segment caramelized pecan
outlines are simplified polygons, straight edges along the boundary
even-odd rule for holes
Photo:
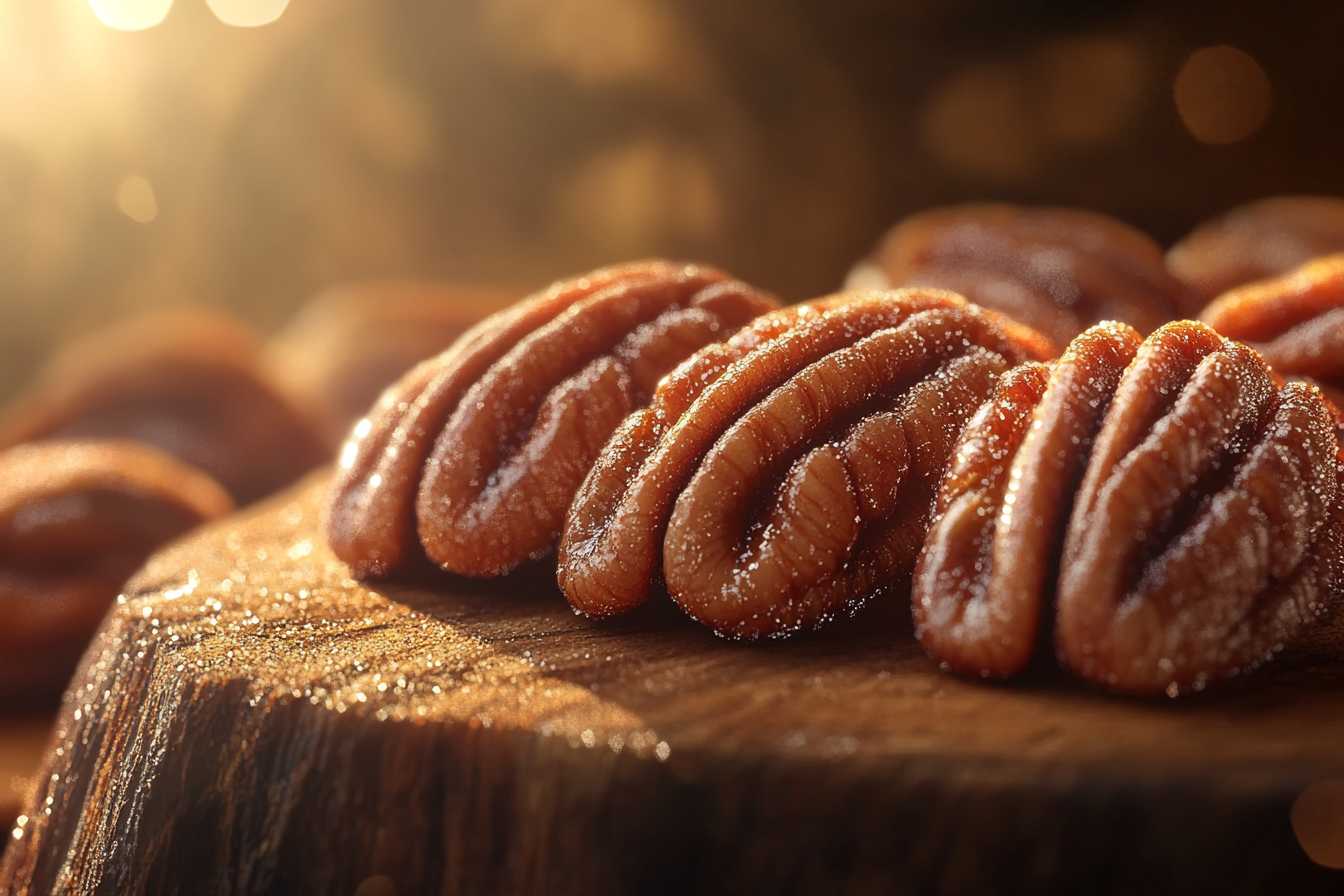
[[[923,538],[937,477],[960,425],[992,387],[995,376],[1019,360],[1048,353],[1046,340],[943,291],[908,290],[846,297],[786,312],[766,322],[740,346],[710,347],[667,378],[648,413],[630,418],[608,446],[575,500],[561,550],[559,580],[573,606],[598,616],[621,612],[641,603],[655,587],[660,567],[670,593],[690,615],[726,634],[742,637],[779,634],[816,625],[907,573]],[[767,339],[778,324],[791,327]]]
[[[41,439],[131,439],[149,444],[213,476],[242,505],[273,492],[326,460],[331,451],[297,411],[258,373],[256,362],[259,339],[232,319],[201,310],[168,312],[114,327],[71,344],[51,359],[26,391],[8,409],[0,423],[0,448]]]
[[[46,694],[64,685],[87,641],[125,581],[154,549],[202,522],[232,511],[231,497],[211,477],[152,448],[134,442],[100,442],[41,442],[0,452],[0,692],[10,696]]]
[[[1318,256],[1344,251],[1344,200],[1324,197],[1274,197],[1240,206],[1202,224],[1168,251],[1167,268],[1196,295],[1202,305],[1234,287],[1283,274]]]
[[[1002,674],[1018,669],[1057,572],[1051,557],[1064,529],[1058,564],[1054,642],[1059,663],[1090,681],[1119,692],[1176,694],[1257,665],[1303,631],[1341,590],[1337,554],[1344,541],[1339,486],[1339,450],[1330,410],[1316,388],[1295,382],[1279,388],[1257,352],[1192,321],[1164,326],[1134,350],[1132,336],[1100,327],[1080,338],[1053,373],[1027,423],[1023,420],[1032,395],[1016,403],[1005,394],[1002,450],[1009,472],[971,463],[945,481],[939,507],[947,508],[923,556],[914,593],[921,639],[935,658],[960,671]],[[999,405],[981,410],[958,452],[974,460]],[[978,525],[967,515],[979,501],[993,525]],[[1058,479],[1041,472],[1056,458],[1064,463]],[[1085,457],[1087,465],[1074,495],[1073,483]],[[1130,352],[1135,356],[1121,377],[1116,374]]]
[[[955,290],[978,304],[1001,312],[1036,329],[1062,346],[1092,324],[1105,319],[1123,320],[1145,333],[1176,317],[1195,314],[1200,306],[1165,270],[1161,249],[1147,236],[1114,219],[1093,212],[1063,208],[1023,208],[1004,205],[976,204],[930,210],[905,219],[886,235],[872,257],[851,273],[851,285],[936,287]]]
[[[313,298],[263,347],[260,364],[296,406],[306,414],[330,445],[339,445],[382,392],[421,360],[436,355],[452,345],[467,329],[489,315],[503,309],[523,295],[522,291],[470,288],[425,283],[379,282],[336,287]]]
[[[554,286],[475,326],[445,353],[418,366],[384,394],[343,450],[324,515],[333,550],[360,575],[387,573],[413,554],[416,534],[428,557],[446,570],[471,575],[496,575],[552,549],[573,495],[609,436],[630,411],[646,403],[661,377],[700,346],[723,339],[748,321],[778,306],[772,298],[714,269],[656,261],[609,268]]]
[[[1344,253],[1313,260],[1283,276],[1243,286],[1219,297],[1205,309],[1200,318],[1228,337],[1254,344],[1277,373],[1289,379],[1317,383],[1338,406],[1344,398]]]
[[[935,520],[918,563],[912,590],[912,604],[917,634],[927,651],[949,670],[986,677],[1010,675],[1024,668],[1035,650],[1042,611],[1054,592],[1054,573],[1071,498],[1081,479],[1089,450],[1119,380],[1142,338],[1125,324],[1109,322],[1093,327],[1073,341],[1054,365],[1022,365],[1001,379],[992,398],[979,409],[961,436],[938,497]]]

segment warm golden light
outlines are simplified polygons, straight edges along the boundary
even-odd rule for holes
[[[1329,779],[1313,783],[1300,793],[1290,811],[1290,820],[1301,847],[1315,863],[1332,868],[1344,868],[1344,780]]]
[[[142,30],[156,26],[163,21],[172,5],[173,0],[87,0],[97,19],[105,25],[119,30],[132,31]]]
[[[133,175],[123,179],[119,185],[116,195],[117,206],[126,216],[139,223],[150,223],[158,214],[157,200],[151,185],[144,177]]]
[[[1256,131],[1268,117],[1272,96],[1269,78],[1256,60],[1241,50],[1229,45],[1219,45],[1198,50],[1190,55],[1177,75],[1173,88],[1177,109],[1186,127],[1195,138],[1206,144],[1229,144],[1238,142]]]
[[[207,0],[207,4],[217,17],[226,24],[238,27],[257,27],[276,21],[283,13],[289,4],[289,0]]]

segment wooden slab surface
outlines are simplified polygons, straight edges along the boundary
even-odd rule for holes
[[[898,591],[828,630],[786,642],[725,642],[660,600],[619,621],[597,622],[576,616],[563,602],[544,563],[491,584],[424,572],[392,582],[356,583],[328,551],[316,526],[324,480],[319,478],[266,505],[215,525],[151,560],[110,614],[70,688],[23,828],[0,863],[0,893],[352,893],[371,876],[387,875],[400,893],[917,893],[1340,892],[1344,874],[1311,863],[1295,839],[1288,810],[1312,782],[1344,778],[1344,665],[1337,622],[1253,675],[1194,697],[1149,702],[1110,697],[1043,667],[1008,685],[941,674],[914,642],[905,595]]]

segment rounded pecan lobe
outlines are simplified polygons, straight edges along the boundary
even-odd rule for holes
[[[1326,197],[1273,197],[1238,207],[1202,224],[1169,250],[1166,261],[1168,268],[1202,303],[1243,284],[1281,275],[1316,257],[1344,251],[1344,201]],[[1242,338],[1215,325],[1216,329],[1232,338]]]
[[[495,575],[552,548],[572,495],[612,430],[630,410],[645,402],[662,375],[695,348],[721,338],[777,304],[769,297],[712,269],[654,261],[605,269],[555,286],[474,327],[445,353],[418,366],[386,392],[343,449],[325,510],[326,526],[334,551],[361,575],[387,573],[413,554],[417,535],[428,556],[447,570],[472,575]]]
[[[1145,343],[1122,382],[1093,451],[1066,534],[1059,581],[1056,650],[1062,664],[1091,681],[1121,692],[1175,694],[1260,663],[1305,629],[1340,587],[1323,552],[1334,541],[1338,483],[1333,418],[1316,388],[1296,383],[1277,389],[1263,360],[1252,350],[1187,321],[1165,328]]]
[[[720,374],[675,422],[636,449],[614,441],[577,499],[562,551],[561,582],[572,604],[591,613],[616,613],[642,602],[654,586],[660,565],[670,592],[691,615],[729,635],[752,637],[815,625],[905,573],[926,527],[933,486],[923,484],[921,474],[938,475],[955,432],[992,385],[992,378],[1014,361],[1048,350],[1038,335],[1007,334],[997,318],[944,291],[908,291],[852,297],[750,351]]]
[[[51,441],[24,445],[0,453],[0,693],[56,689],[65,683],[77,657],[126,579],[155,549],[202,522],[230,513],[235,504],[213,478],[156,450],[134,442],[108,441],[72,442]]]
[[[871,261],[856,276],[881,276],[891,285],[937,287],[954,290],[985,307],[994,308],[1041,332],[1062,347],[1087,327],[1104,319],[1124,320],[1145,333],[1178,316],[1195,314],[1199,307],[1184,288],[1166,272],[1160,247],[1144,234],[1104,215],[1068,208],[1025,208],[988,204],[972,204],[928,211],[905,219],[886,236]]]

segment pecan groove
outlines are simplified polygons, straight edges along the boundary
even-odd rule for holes
[[[477,325],[442,355],[420,364],[386,392],[343,450],[326,506],[326,528],[334,551],[360,575],[388,573],[412,554],[417,538],[430,559],[449,571],[473,575],[497,575],[552,548],[573,494],[613,429],[631,410],[647,401],[659,378],[694,349],[719,339],[776,305],[773,299],[712,269],[647,262],[605,269],[553,287]]]
[[[573,606],[598,616],[621,612],[641,603],[655,588],[660,568],[670,592],[687,612],[721,632],[742,637],[779,634],[818,624],[906,572],[922,539],[933,495],[922,474],[940,472],[951,440],[1000,372],[1022,359],[1049,351],[1043,339],[942,291],[906,291],[852,297],[802,310],[796,326],[741,353],[736,361],[703,378],[701,357],[692,358],[666,381],[683,413],[655,422],[653,413],[626,422],[578,494],[562,544],[559,580]]]
[[[1341,537],[1338,454],[1330,410],[1316,388],[1295,382],[1279,388],[1258,353],[1199,324],[1184,321],[1164,327],[1143,342],[1114,328],[1095,328],[1070,347],[1045,385],[1017,404],[1005,393],[984,407],[963,438],[960,455],[980,462],[955,464],[938,499],[944,514],[933,529],[916,577],[913,604],[921,641],[934,657],[959,672],[1002,675],[1021,669],[1035,641],[1034,632],[1055,582],[1054,645],[1061,665],[1094,683],[1119,692],[1178,694],[1260,663],[1305,629],[1340,589],[1336,556]],[[999,414],[1016,421],[1002,441],[1000,467],[977,481],[973,471],[985,469],[985,431]],[[967,524],[967,506],[988,506],[986,525]],[[1054,476],[1043,471],[1057,457],[1067,469]],[[1012,480],[1011,495],[999,480]]]

